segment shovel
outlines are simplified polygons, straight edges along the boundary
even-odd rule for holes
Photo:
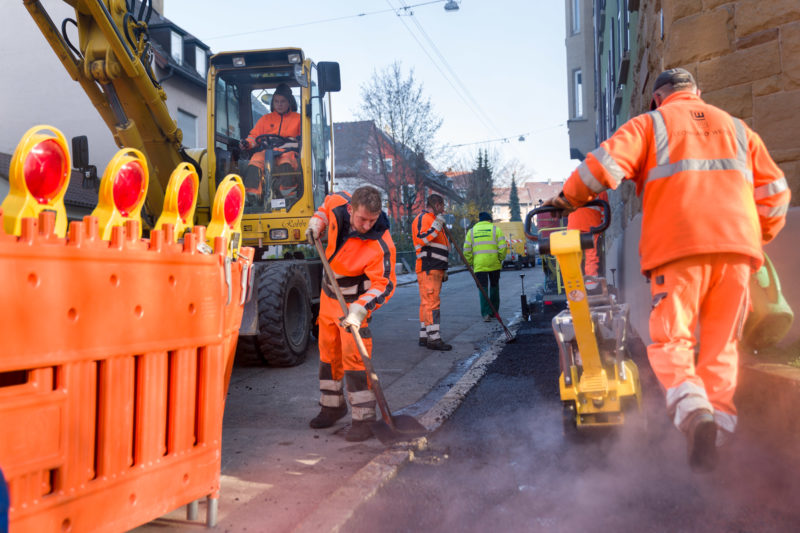
[[[473,270],[468,263],[461,249],[455,242],[446,226],[442,227],[448,239],[456,250],[470,273],[478,288],[494,314],[494,316],[503,328],[507,339],[507,343],[512,343],[517,340],[503,322],[498,312],[490,300],[484,288],[476,276]]]
[[[371,424],[371,429],[380,442],[386,445],[409,440],[426,435],[427,429],[413,417],[408,415],[392,415],[384,395],[378,378],[359,332],[359,327],[352,327],[347,327],[353,336],[362,361],[366,370],[369,387],[374,394],[382,416],[381,420],[376,421]],[[348,313],[347,305],[319,240],[314,238],[314,243],[327,277],[344,314]]]

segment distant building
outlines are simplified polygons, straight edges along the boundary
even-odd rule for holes
[[[461,198],[447,175],[436,171],[426,160],[418,160],[418,155],[403,146],[395,152],[388,136],[374,125],[374,121],[363,121],[334,123],[335,167],[335,191],[344,190],[351,192],[362,185],[373,185],[381,191],[387,213],[394,221],[408,216],[406,206],[412,205],[411,216],[421,211],[428,194],[435,192],[443,196],[446,203],[460,202]]]
[[[517,185],[520,207],[520,212],[523,222],[528,212],[537,206],[540,200],[544,200],[557,195],[561,190],[564,182],[560,181],[536,182],[530,181]],[[494,188],[494,204],[492,210],[492,214],[494,221],[509,221],[510,217],[510,208],[509,203],[510,187]]]

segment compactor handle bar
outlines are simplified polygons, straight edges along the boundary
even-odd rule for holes
[[[595,199],[586,203],[581,207],[588,207],[597,206],[603,208],[603,221],[599,226],[593,227],[587,232],[581,232],[580,241],[582,249],[588,249],[594,246],[594,235],[604,232],[610,224],[611,218],[611,212],[610,205],[605,200]],[[548,212],[555,212],[559,213],[563,210],[553,206],[540,206],[528,212],[525,219],[524,230],[526,237],[531,240],[538,240],[540,253],[545,254],[549,254],[549,236],[539,236],[531,231],[533,217],[537,214]]]

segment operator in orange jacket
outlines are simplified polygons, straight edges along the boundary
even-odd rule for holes
[[[348,307],[348,314],[343,319],[340,305],[327,277],[323,278],[318,321],[319,331],[318,338],[320,357],[319,377],[321,396],[320,400],[321,412],[309,422],[312,428],[328,428],[347,413],[342,380],[346,381],[349,402],[352,410],[352,423],[344,438],[349,441],[362,441],[372,437],[370,423],[376,420],[376,400],[373,391],[369,389],[366,371],[352,335],[347,328],[351,326],[358,327],[369,357],[372,350],[372,337],[368,325],[372,313],[390,299],[396,286],[395,266],[396,250],[390,234],[388,217],[381,209],[381,196],[376,188],[365,186],[355,190],[352,196],[344,192],[329,195],[310,220],[306,235],[311,243],[327,232],[326,255]]]
[[[583,232],[588,232],[592,227],[596,227],[601,225],[603,221],[603,215],[602,208],[596,206],[580,207],[569,214],[567,228],[570,229],[577,229]],[[597,249],[597,245],[599,234],[594,234],[594,247],[589,249],[583,250],[584,260],[584,275],[597,277],[599,274],[599,259]],[[604,191],[597,196],[597,199],[608,201],[608,194]]]
[[[633,118],[589,155],[570,176],[558,197],[549,199],[546,203],[569,211],[592,199],[608,188],[616,188],[623,179],[633,180],[642,199],[641,268],[650,280],[652,300],[648,357],[655,374],[666,391],[667,410],[676,426],[686,434],[689,460],[692,470],[709,471],[717,464],[716,448],[736,430],[737,414],[733,399],[737,380],[738,361],[737,338],[748,307],[748,283],[751,273],[763,263],[762,245],[772,240],[784,225],[791,195],[782,171],[771,158],[760,137],[742,121],[702,101],[694,79],[688,71],[678,68],[662,72],[654,82],[652,111]],[[695,364],[695,329],[700,324],[699,354]]]
[[[245,150],[251,149],[255,144],[256,138],[261,135],[273,135],[287,138],[288,142],[272,149],[278,154],[274,161],[275,167],[271,172],[281,177],[275,182],[275,191],[285,198],[298,196],[299,179],[296,138],[301,135],[301,115],[297,112],[298,106],[289,86],[282,82],[274,91],[270,104],[270,112],[260,117],[246,138],[241,141],[241,148]],[[263,194],[261,187],[265,173],[265,150],[261,150],[252,155],[244,176],[244,184],[248,193]]]
[[[446,279],[449,257],[449,242],[444,231],[444,200],[439,194],[429,194],[426,203],[426,209],[412,221],[412,239],[417,257],[415,266],[420,294],[420,322],[419,345],[433,350],[448,351],[452,349],[452,345],[443,342],[440,335],[440,298],[442,283]]]

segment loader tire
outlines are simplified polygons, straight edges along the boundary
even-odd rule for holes
[[[304,362],[308,345],[312,314],[308,271],[302,263],[290,261],[277,261],[259,269],[255,288],[258,299],[258,330],[256,346],[258,354],[265,363],[271,366],[286,367],[295,366]]]

